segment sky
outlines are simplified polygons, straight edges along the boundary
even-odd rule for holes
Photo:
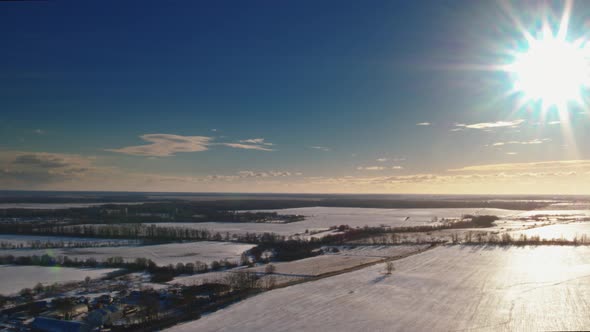
[[[555,32],[568,21],[566,42],[581,41],[581,49],[588,35],[590,4],[561,2],[425,1],[227,1],[30,1],[0,2],[0,188],[23,190],[76,190],[229,192],[366,193],[487,194],[590,194],[590,136],[585,81],[579,86],[580,96],[564,105],[546,105],[550,91],[541,89],[537,100],[514,87],[525,80],[508,66],[532,45],[527,33],[540,40],[543,26],[550,26]],[[561,62],[548,67],[544,62],[534,68],[533,85],[563,72]],[[586,68],[572,68],[571,73],[586,73]],[[561,86],[554,83],[548,87],[559,92]]]

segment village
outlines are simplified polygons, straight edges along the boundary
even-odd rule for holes
[[[87,278],[83,281],[47,286],[39,284],[32,289],[26,288],[13,296],[3,296],[0,300],[0,331],[121,331],[129,329],[138,330],[145,328],[151,330],[177,320],[197,319],[200,315],[200,309],[209,311],[226,304],[246,294],[249,290],[242,284],[231,285],[211,282],[188,286],[168,286],[146,282],[146,276],[140,273],[134,273],[119,275],[115,274],[106,278],[98,279]]]

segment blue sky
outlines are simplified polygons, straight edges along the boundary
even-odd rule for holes
[[[581,105],[568,108],[572,124],[564,129],[563,113],[549,110],[543,118],[538,106],[516,107],[520,95],[505,96],[512,86],[509,74],[469,67],[508,62],[507,51],[519,47],[522,37],[507,12],[520,17],[528,29],[534,31],[541,15],[559,19],[564,3],[556,2],[550,9],[516,4],[508,11],[496,2],[456,1],[176,1],[100,1],[0,2],[0,34],[3,45],[0,62],[0,184],[7,189],[58,189],[195,191],[502,193],[530,192],[532,183],[545,192],[579,193],[585,189],[576,185],[586,174],[588,116]],[[572,12],[570,33],[582,36],[587,28],[583,19],[590,7],[579,1]],[[511,165],[489,170],[486,165]]]

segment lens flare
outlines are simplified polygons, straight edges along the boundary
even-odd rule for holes
[[[532,41],[526,51],[516,54],[514,62],[507,68],[513,75],[514,90],[523,93],[525,100],[540,101],[545,109],[552,106],[563,107],[573,101],[582,104],[582,91],[590,85],[590,67],[586,50],[579,41],[571,43],[550,35],[541,39]]]

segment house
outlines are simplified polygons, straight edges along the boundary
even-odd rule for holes
[[[44,317],[38,317],[32,322],[31,327],[32,331],[53,332],[90,332],[91,330],[90,326],[84,322],[78,321],[67,321]]]
[[[78,304],[74,306],[73,306],[69,312],[69,316],[71,317],[75,317],[77,316],[88,312],[88,306],[85,304]]]
[[[115,321],[121,319],[123,316],[123,312],[118,306],[112,305],[108,305],[103,308],[94,310],[87,315],[86,321],[92,326],[96,327],[106,325],[111,325]]]

